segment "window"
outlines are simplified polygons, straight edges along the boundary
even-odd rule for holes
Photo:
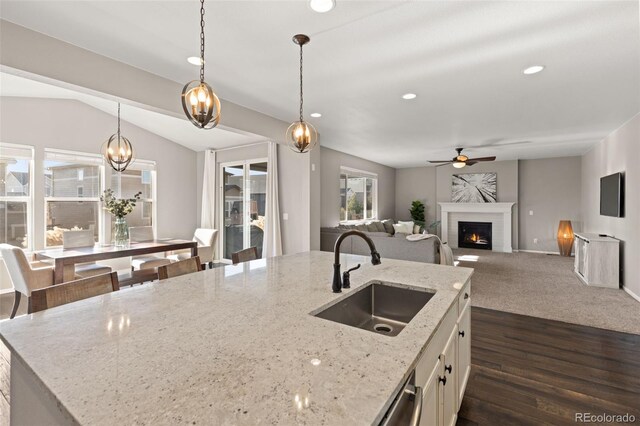
[[[80,229],[93,231],[95,240],[99,241],[102,217],[99,198],[103,189],[103,176],[104,170],[102,157],[98,155],[54,150],[45,150],[44,168],[45,192],[45,247],[62,245],[62,233],[66,230]]]
[[[33,177],[32,173],[33,159],[33,147],[0,143],[0,242],[31,250],[33,241],[31,237],[32,229],[32,216],[33,194],[31,190]]]
[[[375,219],[377,215],[377,175],[375,174],[342,167],[340,177],[340,195],[341,199],[340,210],[340,221],[351,221]]]
[[[155,179],[155,162],[140,160],[136,159],[123,173],[112,172],[111,177],[111,187],[118,198],[133,198],[136,193],[141,192],[141,199],[131,213],[126,216],[128,226],[154,226],[154,215],[155,189],[154,185]],[[112,226],[116,218],[109,214]]]

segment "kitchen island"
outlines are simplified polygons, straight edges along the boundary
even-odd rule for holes
[[[461,291],[468,288],[473,269],[383,259],[380,266],[370,266],[368,257],[341,255],[343,271],[361,262],[364,266],[351,274],[351,288],[335,295],[331,290],[333,253],[310,252],[213,269],[104,295],[0,323],[0,337],[11,352],[11,423],[29,423],[105,425],[122,424],[300,424],[318,425],[379,424],[407,380],[429,351],[445,317],[457,315]],[[315,317],[311,314],[375,280],[425,288],[435,292],[431,299],[397,336],[391,337]]]

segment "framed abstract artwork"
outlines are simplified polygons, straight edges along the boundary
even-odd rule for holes
[[[497,200],[497,175],[494,171],[489,173],[479,173],[457,174],[452,175],[452,201],[459,203],[495,203]]]

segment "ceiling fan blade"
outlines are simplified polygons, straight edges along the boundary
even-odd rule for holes
[[[476,162],[481,161],[494,161],[496,158],[496,156],[489,156],[491,157],[486,157],[472,158],[467,160],[467,162],[472,161]]]
[[[447,160],[433,161],[429,160],[428,162],[433,163],[450,163],[453,161],[451,160]]]
[[[468,161],[464,164],[466,164],[466,166],[471,166],[477,163],[476,161]]]

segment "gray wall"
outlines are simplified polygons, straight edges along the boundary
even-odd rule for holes
[[[33,209],[35,228],[34,241],[35,249],[42,249],[44,241],[44,198],[42,162],[45,147],[89,153],[99,153],[103,144],[116,129],[116,121],[114,117],[78,101],[70,100],[2,97],[0,104],[0,138],[3,142],[35,146],[35,204]],[[196,225],[196,152],[128,123],[123,120],[122,133],[131,140],[138,158],[156,161],[157,173],[157,232],[160,237],[191,238]],[[35,125],[32,117],[37,117]]]
[[[339,223],[340,201],[340,193],[339,182],[340,168],[343,166],[378,174],[378,218],[382,219],[394,217],[395,213],[396,169],[327,148],[320,147],[321,166],[321,210],[320,223],[322,227],[330,227],[335,226]]]
[[[588,232],[608,234],[621,240],[622,250],[622,282],[626,288],[640,298],[640,282],[637,271],[637,266],[640,256],[640,114],[636,116],[599,143],[590,151],[582,157],[582,209],[584,217],[584,230]],[[601,177],[618,172],[625,172],[625,218],[616,218],[599,215],[599,181]]]
[[[436,220],[437,213],[436,208],[436,167],[419,167],[415,168],[396,169],[395,220],[412,220],[409,211],[412,201],[419,200],[425,203],[425,215],[426,223],[429,224]]]
[[[563,157],[557,158],[526,160],[519,160],[519,187],[518,191],[519,217],[519,249],[526,250],[552,252],[558,252],[557,235],[559,220],[571,220],[574,231],[580,231],[582,226],[581,185],[582,174],[581,169],[582,157]],[[538,239],[537,245],[533,239]]]

